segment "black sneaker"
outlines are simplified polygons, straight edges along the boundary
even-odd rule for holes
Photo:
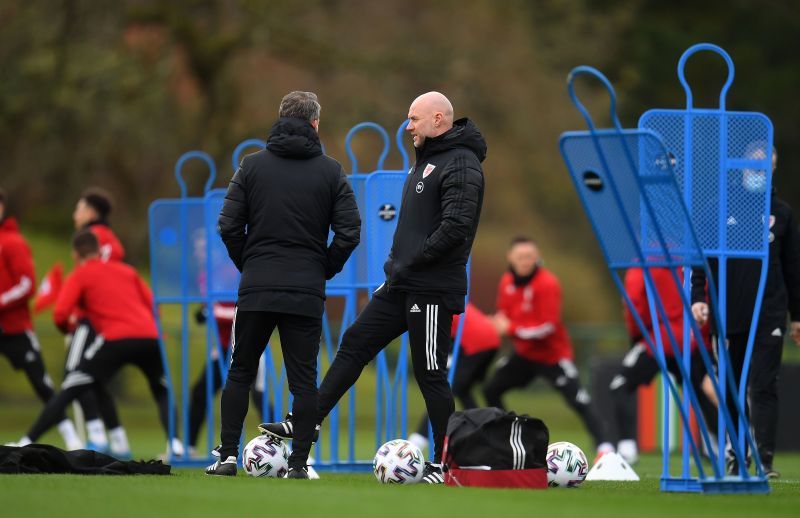
[[[207,467],[205,472],[207,475],[224,476],[237,476],[237,460],[235,456],[229,456],[224,461],[220,459],[213,464]]]
[[[771,463],[767,463],[763,463],[763,468],[766,478],[771,479],[776,479],[780,478],[780,472],[774,469]]]
[[[259,431],[264,435],[269,435],[284,440],[292,440],[294,431],[293,426],[293,417],[291,412],[289,412],[283,421],[272,423],[263,423],[258,426]],[[320,426],[317,425],[312,440],[312,444],[318,442]]]
[[[441,466],[434,465],[433,463],[426,461],[421,482],[429,484],[443,484],[444,482],[443,472]]]
[[[306,466],[301,468],[289,468],[289,470],[285,477],[285,478],[290,479],[310,479]]]

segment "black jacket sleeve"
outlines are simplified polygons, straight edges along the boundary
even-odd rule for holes
[[[443,257],[454,248],[458,246],[471,237],[475,227],[475,221],[478,216],[480,203],[484,182],[483,175],[479,169],[469,163],[465,157],[459,156],[454,161],[449,174],[446,173],[442,181],[441,196],[442,219],[440,224],[426,240],[423,247],[421,260],[415,261],[411,266],[416,266],[437,261]]]
[[[703,302],[708,304],[708,300],[706,286],[707,282],[706,277],[705,270],[701,268],[693,268],[691,274],[691,304]]]
[[[243,253],[246,241],[246,230],[248,210],[246,193],[243,175],[243,162],[235,173],[229,185],[220,214],[218,222],[218,229],[229,254],[237,269],[241,272],[243,267]]]
[[[790,210],[787,224],[785,240],[782,244],[781,256],[781,263],[785,285],[788,298],[788,308],[792,322],[800,321],[800,236],[792,214]]]
[[[327,250],[327,259],[326,278],[330,279],[340,272],[353,251],[360,242],[361,222],[360,216],[353,191],[342,169],[340,169],[338,178],[336,182],[331,222],[331,226],[334,236]]]

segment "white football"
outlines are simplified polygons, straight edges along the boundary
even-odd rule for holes
[[[288,466],[289,450],[286,444],[282,441],[266,435],[260,435],[250,441],[245,447],[242,456],[242,467],[248,475],[255,477],[272,477],[281,478],[285,476],[288,471]]]
[[[581,484],[585,479],[589,469],[589,466],[585,455],[579,447],[569,442],[557,442],[549,445],[546,458],[547,464],[548,485],[551,487],[575,487]]]
[[[376,453],[373,463],[374,473],[379,482],[386,484],[416,484],[422,479],[425,463],[423,455],[420,449],[409,441],[401,439],[396,439],[383,444]]]

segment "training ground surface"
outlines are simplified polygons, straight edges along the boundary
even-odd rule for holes
[[[0,475],[0,518],[130,517],[229,517],[345,518],[442,516],[494,518],[579,516],[583,518],[632,516],[638,518],[661,516],[673,518],[730,516],[800,516],[800,454],[779,453],[775,464],[784,477],[772,483],[772,495],[711,496],[661,493],[658,488],[661,465],[660,455],[645,455],[635,468],[643,480],[638,483],[588,483],[578,489],[518,490],[491,490],[434,486],[381,486],[371,474],[347,475],[322,474],[322,481],[298,481],[250,478],[241,473],[235,480],[206,477],[200,469],[176,469],[170,477],[117,477]],[[128,366],[122,374],[127,396],[118,400],[121,420],[127,426],[135,458],[155,458],[166,446],[143,377]],[[543,418],[548,425],[552,442],[566,440],[583,447],[591,461],[590,441],[576,416],[566,408],[559,396],[539,381],[528,391],[513,391],[505,401],[511,409]],[[0,444],[18,440],[42,409],[21,373],[13,371],[6,361],[0,361]],[[374,369],[368,368],[359,382],[357,457],[371,458],[375,450]],[[45,313],[35,320],[47,366],[58,383],[64,359],[63,341]],[[57,254],[55,243],[47,239],[33,239],[39,273],[47,270],[55,258],[68,257],[64,243]],[[175,338],[181,329],[175,311],[166,310],[163,315],[170,338],[170,355],[176,360]],[[202,363],[204,329],[194,326],[192,381]],[[412,380],[409,390],[409,416],[417,416],[423,411],[420,395]],[[252,408],[246,421],[247,438],[255,436],[258,417]],[[62,446],[59,436],[51,430],[40,441]],[[201,448],[205,450],[206,435],[203,431]]]
[[[423,516],[478,516],[485,518],[520,516],[650,517],[657,516],[680,518],[691,516],[796,516],[800,505],[800,454],[780,454],[775,465],[782,471],[783,478],[772,483],[772,495],[711,496],[661,493],[658,488],[661,462],[659,454],[644,455],[636,469],[642,478],[640,483],[587,483],[576,489],[518,490],[493,490],[436,486],[382,486],[369,474],[348,475],[321,473],[322,480],[304,481],[250,478],[241,471],[235,479],[208,477],[199,469],[175,469],[172,476],[130,476],[0,475],[0,517],[28,517],[161,516],[271,516],[326,517]],[[576,419],[565,410],[556,394],[547,391],[531,395],[517,394],[510,401],[528,402],[551,416],[551,439],[570,440],[588,448],[588,439]],[[165,445],[156,424],[152,405],[122,405],[122,421],[128,423],[135,455],[151,457]],[[25,409],[4,404],[0,409],[0,443],[15,438],[22,423],[34,417],[35,408]],[[366,428],[358,450],[371,452],[375,447]],[[44,438],[60,445],[59,437],[51,432]],[[253,416],[248,416],[249,429],[255,431]]]
[[[381,486],[372,475],[322,475],[323,479],[316,481],[303,481],[250,478],[241,473],[234,479],[205,477],[199,470],[179,470],[169,477],[4,476],[0,480],[0,499],[3,517],[62,516],[283,516],[356,517],[389,516],[590,516],[682,517],[689,516],[795,516],[800,502],[800,484],[796,478],[773,483],[773,493],[765,496],[709,496],[659,493],[656,473],[658,460],[653,456],[639,464],[644,480],[638,483],[588,483],[576,489],[518,490],[494,490],[437,486]]]

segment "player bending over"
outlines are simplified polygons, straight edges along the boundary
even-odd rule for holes
[[[87,435],[87,448],[102,452],[109,452],[116,457],[123,459],[130,457],[130,447],[126,432],[120,422],[116,406],[110,393],[104,384],[95,383],[90,390],[82,394],[78,399],[86,423]],[[84,229],[91,231],[98,240],[101,261],[124,261],[125,250],[109,225],[109,217],[113,207],[111,196],[104,190],[92,187],[83,192],[77,203],[72,215],[76,231]],[[83,352],[96,340],[97,334],[87,316],[77,311],[68,321],[66,338],[67,346],[64,377],[68,377],[70,373],[76,369]]]
[[[135,365],[144,373],[157,406],[160,420],[166,434],[168,435],[168,396],[156,325],[153,313],[153,299],[150,290],[131,266],[118,262],[104,262],[101,257],[98,240],[92,232],[82,229],[73,238],[73,257],[78,265],[66,281],[60,294],[53,315],[56,326],[63,330],[67,328],[70,316],[79,311],[87,317],[97,331],[97,339],[82,352],[77,365],[63,381],[60,392],[51,400],[19,444],[24,445],[37,441],[61,416],[68,404],[87,391],[96,383],[107,383],[119,369],[128,364]],[[176,438],[171,444],[176,454],[183,454],[180,443]]]
[[[561,320],[561,287],[555,275],[541,266],[539,250],[533,239],[518,236],[512,242],[507,256],[511,269],[501,277],[497,297],[497,313],[494,318],[497,331],[512,338],[514,350],[504,361],[484,387],[484,395],[489,406],[503,408],[502,395],[513,388],[524,388],[538,376],[544,376],[553,387],[560,392],[569,406],[577,413],[592,436],[599,453],[613,452],[613,447],[606,437],[605,426],[591,405],[591,398],[587,391],[581,387],[577,369],[573,362],[573,350],[566,329]]]
[[[630,465],[638,461],[638,449],[636,439],[636,421],[626,398],[640,386],[649,384],[659,371],[657,362],[626,305],[625,310],[626,327],[634,345],[622,361],[619,371],[610,384],[614,407],[614,417],[619,433],[618,452]],[[674,338],[682,346],[684,306],[668,269],[656,268],[650,270],[656,289],[661,299]],[[703,389],[703,381],[707,373],[699,352],[697,340],[692,335],[691,346],[691,381],[710,433],[716,434],[717,409]],[[643,273],[641,269],[629,268],[625,275],[625,289],[654,343],[653,331]],[[680,382],[681,377],[667,329],[662,322],[660,329],[668,371]],[[709,343],[707,334],[703,343]]]

